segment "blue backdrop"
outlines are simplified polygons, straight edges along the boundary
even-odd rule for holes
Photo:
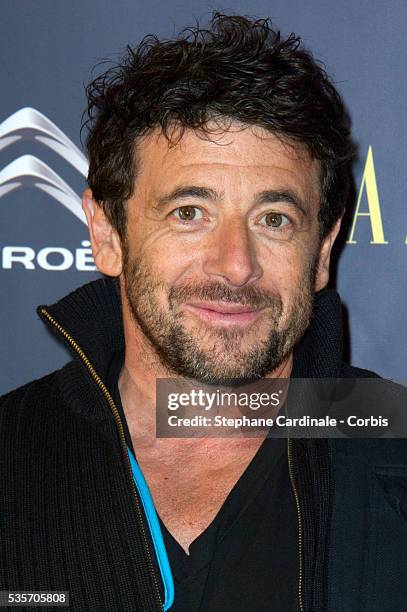
[[[86,160],[81,152],[79,136],[80,117],[85,103],[83,84],[89,80],[91,68],[100,58],[115,57],[129,43],[137,43],[146,32],[168,37],[197,19],[206,23],[213,9],[270,18],[284,33],[297,32],[325,65],[345,99],[353,119],[354,134],[359,146],[359,159],[354,169],[358,204],[344,240],[348,240],[337,265],[336,285],[348,310],[351,362],[397,380],[406,380],[407,344],[407,282],[406,278],[407,224],[405,153],[407,149],[407,88],[406,77],[407,55],[407,3],[403,0],[343,0],[337,3],[320,0],[258,0],[211,3],[197,0],[100,0],[93,2],[74,0],[66,2],[21,0],[1,4],[0,193],[1,355],[0,394],[62,365],[70,356],[45,330],[34,311],[37,304],[54,302],[70,290],[94,278],[88,250],[87,229],[78,214],[78,199],[85,185]]]

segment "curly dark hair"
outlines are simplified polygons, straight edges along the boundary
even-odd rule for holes
[[[176,130],[178,139],[187,128],[209,135],[209,121],[216,119],[261,127],[286,140],[304,144],[312,158],[320,161],[320,203],[319,210],[320,238],[324,237],[344,211],[349,192],[351,162],[354,156],[354,146],[350,137],[350,121],[340,96],[324,71],[309,52],[302,47],[300,38],[293,34],[284,39],[268,19],[255,20],[241,16],[229,16],[214,12],[208,30],[197,27],[185,29],[175,40],[161,40],[151,35],[145,37],[136,49],[129,47],[121,61],[93,80],[86,88],[88,103],[82,127],[89,129],[86,141],[90,164],[88,182],[96,201],[100,204],[122,240],[125,236],[126,220],[126,202],[132,195],[137,174],[137,144],[139,137],[158,126],[171,143]]]

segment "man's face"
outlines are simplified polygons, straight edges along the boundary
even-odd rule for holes
[[[177,145],[171,147],[165,137],[156,131],[143,138],[138,150],[139,168],[133,196],[128,203],[126,240],[123,249],[123,289],[136,332],[144,335],[169,373],[188,377],[203,382],[217,384],[264,377],[277,369],[307,329],[312,308],[315,276],[319,253],[318,226],[318,164],[310,159],[302,147],[285,146],[275,137],[260,129],[240,129],[236,128],[206,140],[188,129]]]

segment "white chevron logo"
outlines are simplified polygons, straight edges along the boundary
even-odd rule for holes
[[[24,139],[38,141],[54,151],[77,170],[82,175],[86,177],[88,170],[88,162],[86,158],[74,143],[50,120],[36,109],[27,107],[17,111],[6,119],[0,124],[0,151],[16,142]],[[18,188],[25,186],[33,186],[47,193],[66,208],[86,225],[86,219],[81,207],[81,199],[69,186],[65,181],[46,164],[36,157],[31,155],[23,155],[14,160],[0,171],[0,197]]]

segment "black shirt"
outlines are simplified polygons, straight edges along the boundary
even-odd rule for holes
[[[287,456],[287,443],[286,439],[266,438],[247,468],[230,492],[219,512],[204,532],[191,543],[188,556],[159,518],[161,528],[175,584],[175,599],[170,612],[295,612],[298,581],[299,555],[296,506],[289,478]],[[124,425],[127,444],[135,455],[118,390],[118,379],[122,362],[117,358],[109,369],[108,386],[114,398]]]

